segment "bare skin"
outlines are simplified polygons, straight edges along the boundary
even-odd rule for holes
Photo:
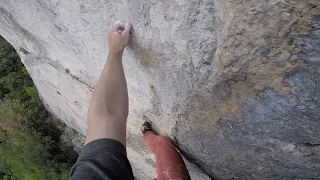
[[[130,34],[129,33],[131,29],[131,25],[127,22],[123,31],[119,25],[115,25],[108,33],[109,51],[108,59],[93,92],[91,101],[89,106],[88,117],[88,133],[85,145],[86,144],[92,141],[103,138],[108,138],[116,140],[120,142],[126,147],[126,126],[129,108],[127,86],[122,63],[122,58],[123,52],[128,42]]]

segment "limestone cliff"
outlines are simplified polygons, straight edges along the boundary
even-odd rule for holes
[[[155,178],[154,158],[142,143],[139,130],[142,115],[146,115],[152,120],[157,131],[173,138],[186,158],[196,164],[201,170],[190,164],[193,179],[269,179],[320,178],[320,172],[320,29],[320,0],[175,0],[151,1],[139,0],[134,1],[122,0],[109,1],[101,0],[81,0],[77,1],[47,0],[0,0],[0,34],[4,37],[15,47],[33,79],[46,106],[50,111],[82,134],[86,134],[86,114],[92,90],[106,60],[108,53],[106,34],[111,24],[117,20],[128,21],[133,24],[132,38],[124,56],[124,63],[130,98],[130,113],[128,123],[128,154],[137,177],[143,179]]]

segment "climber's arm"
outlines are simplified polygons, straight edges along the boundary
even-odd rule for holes
[[[87,179],[134,179],[133,172],[127,157],[125,145],[126,141],[126,125],[128,113],[128,96],[126,82],[122,65],[122,55],[129,38],[129,32],[131,28],[131,25],[127,24],[122,32],[118,26],[111,29],[108,34],[109,48],[109,54],[107,62],[93,92],[88,114],[88,133],[85,146],[82,150],[77,161],[73,167],[70,174],[70,180]]]
[[[119,27],[114,27],[108,32],[109,50],[109,54],[108,59],[93,92],[88,114],[88,133],[86,141],[86,144],[94,140],[104,138],[108,138],[116,140],[120,142],[125,146],[126,144],[126,125],[128,113],[128,97],[126,81],[122,63],[122,54],[128,42],[129,36],[129,32],[131,28],[131,24],[126,24],[125,28],[122,32]]]

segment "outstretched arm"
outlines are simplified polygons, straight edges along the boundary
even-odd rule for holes
[[[108,138],[116,140],[120,142],[125,146],[126,144],[126,127],[128,112],[128,97],[126,81],[122,63],[122,54],[128,42],[131,26],[128,22],[123,30],[120,25],[116,25],[108,32],[109,51],[109,55],[101,75],[94,89],[88,112],[88,133],[86,141],[86,144],[92,141],[103,138]]]

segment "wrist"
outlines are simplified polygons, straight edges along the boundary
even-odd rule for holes
[[[109,56],[118,57],[120,56],[121,58],[123,54],[123,51],[109,51]]]
[[[122,59],[123,51],[119,52],[110,51],[108,57],[109,60],[113,60],[120,61],[121,63]]]
[[[109,51],[109,56],[114,57],[122,57],[123,53],[123,51],[119,51],[117,52],[113,51]]]

